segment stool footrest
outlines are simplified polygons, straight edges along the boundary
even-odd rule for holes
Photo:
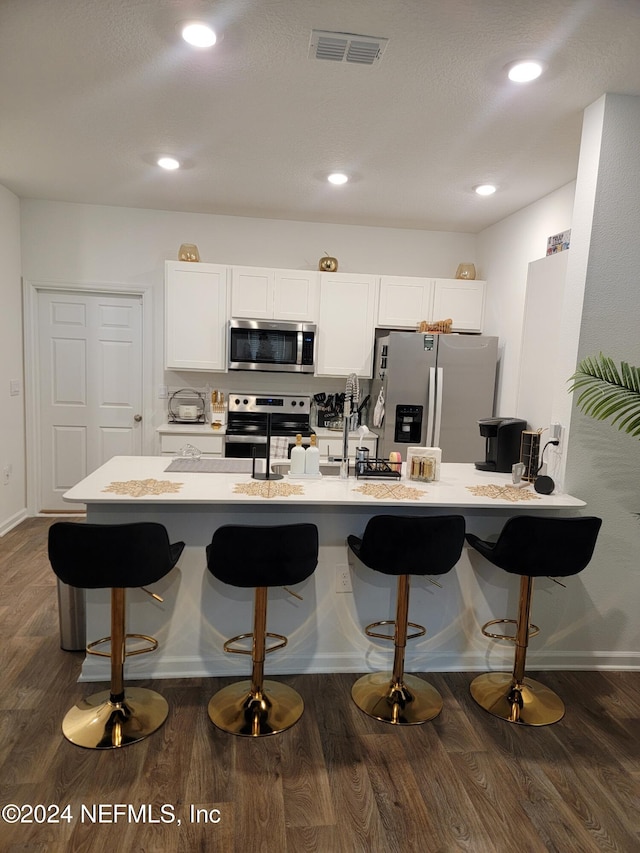
[[[482,626],[481,631],[484,636],[492,639],[516,642],[516,637],[512,635],[501,634],[488,631],[487,628],[492,625],[507,624],[518,625],[517,620],[511,619],[495,619],[487,622]],[[531,638],[537,636],[540,632],[540,628],[531,623],[529,625],[529,637]]]
[[[365,634],[368,636],[378,638],[393,642],[396,636],[373,631],[370,629],[385,625],[396,625],[395,620],[383,620],[368,624],[365,628]],[[414,633],[408,634],[406,638],[407,640],[426,635],[426,628],[418,623],[407,622],[409,627],[416,629]]]
[[[252,655],[252,649],[235,648],[231,645],[247,638],[253,638],[254,634],[251,632],[234,636],[226,641],[223,646],[225,652],[239,654]],[[276,633],[267,632],[264,636],[281,641],[265,648],[265,654],[278,650],[286,646],[288,641],[287,637]]]
[[[139,649],[125,650],[125,657],[152,652],[156,650],[158,646],[158,642],[156,638],[146,635],[134,633],[127,633],[125,636],[125,646],[127,639],[145,640],[149,645]],[[108,636],[92,642],[85,647],[88,654],[111,658],[111,652],[96,650],[97,646],[111,641],[111,637]]]

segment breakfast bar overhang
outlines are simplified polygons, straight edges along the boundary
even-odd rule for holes
[[[486,537],[498,532],[509,516],[528,513],[577,514],[585,501],[565,494],[539,495],[529,486],[516,493],[509,475],[476,470],[472,464],[442,464],[439,482],[386,481],[328,476],[318,479],[259,481],[244,473],[168,472],[171,458],[163,457],[114,457],[64,494],[68,502],[86,505],[88,523],[115,524],[153,520],[166,526],[171,541],[183,540],[187,545],[177,567],[152,590],[164,599],[160,603],[136,588],[127,594],[127,630],[155,636],[160,644],[155,653],[132,656],[126,663],[126,679],[223,676],[239,673],[245,662],[222,651],[225,639],[251,629],[252,591],[221,584],[206,569],[205,549],[217,527],[226,524],[269,525],[308,522],[318,525],[321,556],[315,573],[295,590],[302,600],[283,589],[270,590],[267,628],[289,636],[288,654],[266,659],[269,673],[360,672],[388,668],[393,645],[365,637],[362,626],[374,621],[393,618],[395,586],[360,564],[350,554],[345,540],[350,533],[361,535],[370,516],[381,514],[463,514],[468,530]],[[428,546],[425,542],[425,576],[412,579],[410,617],[426,625],[427,635],[407,645],[406,671],[471,671],[510,665],[511,645],[495,643],[489,651],[478,627],[489,619],[515,613],[519,589],[509,578],[466,547],[454,571],[438,579],[442,589],[428,580]],[[542,600],[535,613],[542,632],[530,652],[530,668],[571,668],[572,657],[583,652],[571,647],[571,626],[580,620],[579,597],[543,578],[536,587]],[[91,640],[109,635],[109,590],[86,590],[87,638]],[[108,681],[109,661],[104,658],[86,656],[80,680]],[[343,592],[338,580],[347,568],[352,591]]]

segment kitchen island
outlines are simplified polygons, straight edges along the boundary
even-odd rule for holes
[[[160,645],[156,652],[127,659],[125,676],[130,679],[248,674],[248,661],[222,652],[223,640],[251,629],[253,590],[230,587],[213,578],[206,568],[205,548],[217,526],[225,524],[275,524],[311,522],[319,526],[320,554],[317,571],[296,589],[302,601],[280,588],[269,591],[268,629],[289,636],[288,648],[267,658],[266,673],[355,672],[390,668],[392,644],[368,639],[363,633],[364,624],[394,616],[395,580],[371,571],[354,559],[346,545],[347,534],[361,535],[368,519],[374,514],[464,514],[468,530],[483,535],[497,533],[508,516],[523,513],[577,513],[585,503],[566,494],[538,495],[529,487],[518,491],[510,487],[510,475],[477,471],[472,464],[442,464],[440,482],[418,483],[405,479],[389,481],[325,476],[321,479],[253,480],[249,474],[166,471],[172,460],[166,456],[149,457],[115,457],[64,494],[70,503],[86,504],[88,523],[156,521],[165,525],[172,541],[183,540],[187,546],[177,567],[153,588],[165,601],[157,602],[138,589],[128,592],[128,630],[156,636]],[[407,671],[481,670],[508,661],[513,649],[489,644],[478,629],[488,619],[515,614],[519,586],[509,576],[482,560],[477,553],[466,548],[455,570],[438,580],[442,590],[421,576],[412,579],[410,618],[427,626],[427,636],[407,645]],[[545,609],[535,617],[543,632],[531,654],[532,665],[562,665],[563,653],[543,645],[570,615],[572,597],[549,581],[541,580],[537,587],[545,598]],[[87,636],[90,640],[109,634],[109,591],[87,590]],[[82,669],[81,680],[108,680],[108,660],[88,655]],[[345,573],[352,591],[343,591]]]

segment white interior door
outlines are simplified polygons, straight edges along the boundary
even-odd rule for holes
[[[62,499],[63,493],[114,455],[140,455],[142,451],[142,298],[135,295],[110,295],[97,293],[43,290],[38,292],[38,353],[40,473],[40,510],[70,509]]]

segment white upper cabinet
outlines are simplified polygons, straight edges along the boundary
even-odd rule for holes
[[[320,300],[318,326],[318,341],[316,367],[316,376],[347,376],[353,372],[362,377],[371,377],[372,373],[377,286],[377,277],[372,275],[324,273],[320,275]]]
[[[212,264],[166,261],[165,266],[165,369],[220,371],[227,371],[226,339],[227,329],[227,267]]]
[[[273,269],[254,267],[231,267],[231,316],[236,318],[315,322],[317,318],[318,284],[319,273],[312,271],[300,271]]]
[[[483,326],[486,282],[475,280],[445,279],[435,279],[434,284],[434,296],[432,321],[444,320],[449,318],[453,319],[452,332],[482,332]]]
[[[414,329],[421,321],[434,322],[450,318],[453,320],[452,331],[465,332],[481,332],[483,327],[485,288],[485,282],[453,279],[431,279],[416,277],[382,276],[380,280],[380,292],[377,325],[381,327]]]
[[[380,292],[377,325],[383,327],[415,329],[422,320],[430,320],[432,316],[434,284],[433,280],[425,278],[400,276],[382,276],[380,280]]]

